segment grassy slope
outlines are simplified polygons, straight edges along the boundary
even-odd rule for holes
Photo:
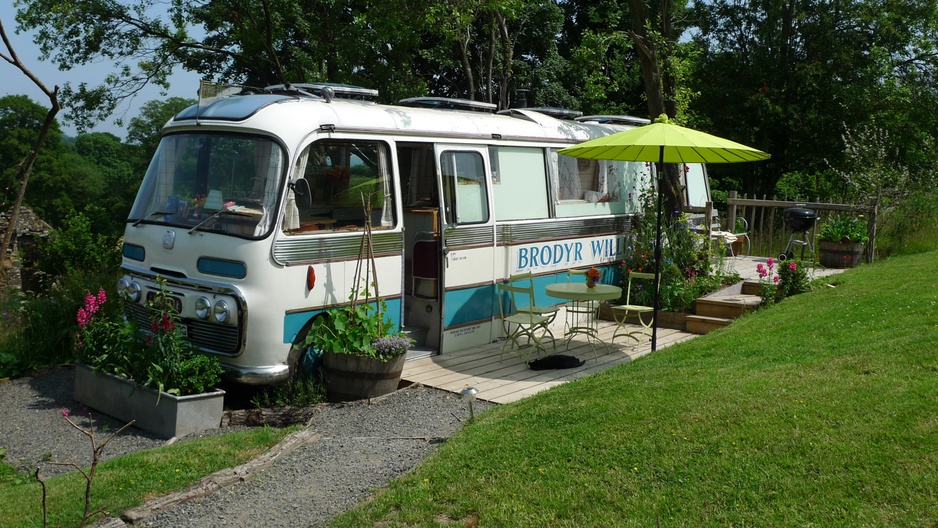
[[[484,413],[415,472],[393,483],[379,498],[335,520],[333,526],[436,526],[455,521],[481,526],[643,526],[757,525],[921,526],[938,524],[938,290],[932,273],[938,253],[932,252],[864,266],[832,279],[833,283],[742,319],[726,329],[659,352],[635,362]]]
[[[269,450],[294,429],[257,428],[252,430],[208,437],[134,453],[102,462],[93,481],[91,510],[105,508],[109,515],[118,516],[122,510],[142,504],[147,498],[186,488],[204,476],[224,468],[233,467],[246,462]],[[19,483],[0,482],[0,525],[5,528],[42,526],[42,491],[40,485],[30,478],[21,478]],[[79,526],[84,509],[85,480],[77,471],[48,479],[48,496],[46,500],[49,526]],[[98,437],[98,443],[103,442],[106,437]]]

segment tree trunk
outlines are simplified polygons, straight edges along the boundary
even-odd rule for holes
[[[472,100],[475,98],[474,76],[473,76],[468,47],[469,41],[469,34],[470,30],[467,26],[466,31],[467,33],[464,39],[460,39],[458,43],[459,47],[461,61],[465,77],[466,91],[466,98]]]
[[[509,98],[512,73],[512,64],[514,48],[514,41],[510,36],[505,16],[501,12],[496,13],[502,44],[502,69],[500,81],[500,92],[498,101],[499,109],[508,109],[510,104]]]
[[[648,25],[650,21],[650,14],[644,0],[628,0],[632,18],[632,31],[628,32],[635,45],[642,71],[648,108],[650,117],[654,119],[663,113],[673,118],[676,111],[675,102],[675,85],[673,77],[669,72],[666,76],[666,86],[662,85],[662,78],[657,47],[653,38],[648,32]],[[664,213],[669,219],[683,209],[683,193],[680,182],[680,171],[684,169],[674,164],[664,164],[660,180],[664,201]],[[666,38],[671,38],[665,32],[670,30],[669,12],[667,8],[669,0],[662,0],[663,28],[662,32]],[[666,99],[664,90],[665,86],[669,91]],[[665,50],[665,62],[667,59],[667,50]]]
[[[58,99],[59,86],[55,86],[51,91],[20,61],[9,40],[5,29],[0,22],[0,37],[9,52],[9,56],[0,53],[0,57],[7,61],[23,73],[49,97],[51,106],[45,118],[33,147],[20,165],[18,176],[20,184],[15,202],[11,211],[9,221],[0,250],[0,275],[5,273],[10,264],[7,260],[7,255],[18,220],[19,213],[23,200],[32,168],[48,133],[54,122],[56,115],[61,108]]]

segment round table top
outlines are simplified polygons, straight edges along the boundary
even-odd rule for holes
[[[607,300],[618,299],[622,294],[622,289],[617,286],[605,284],[597,284],[592,288],[588,288],[584,282],[567,282],[547,285],[545,289],[547,294],[552,297],[570,300]]]

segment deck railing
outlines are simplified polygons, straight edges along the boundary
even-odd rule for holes
[[[784,250],[792,233],[784,222],[784,209],[796,207],[808,208],[815,211],[818,217],[814,226],[807,234],[816,250],[816,237],[818,228],[833,214],[849,214],[853,216],[864,216],[867,220],[869,241],[866,247],[865,259],[867,263],[872,263],[875,245],[877,212],[876,207],[832,203],[768,199],[764,196],[760,199],[746,195],[739,197],[736,191],[729,191],[727,202],[726,221],[724,228],[732,233],[738,217],[745,218],[748,224],[748,235],[751,246],[750,253],[755,256],[776,256]],[[814,258],[814,255],[805,255],[805,258]]]

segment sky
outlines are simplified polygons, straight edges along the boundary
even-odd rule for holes
[[[94,86],[101,83],[107,74],[116,71],[116,66],[111,63],[94,64],[64,72],[59,71],[54,63],[39,61],[39,48],[33,42],[33,34],[16,33],[15,11],[12,0],[0,0],[0,17],[14,50],[21,61],[50,90],[56,85],[62,86],[67,82],[76,85],[82,81]],[[195,99],[199,83],[199,74],[180,71],[175,72],[170,78],[171,87],[165,96],[160,94],[160,87],[148,86],[131,100],[122,102],[113,115],[92,130],[98,132],[110,132],[124,140],[126,134],[125,128],[118,127],[114,122],[116,118],[123,118],[125,125],[132,118],[138,115],[140,106],[151,100],[172,97],[183,97]],[[0,96],[24,94],[28,96],[35,102],[47,108],[49,104],[47,97],[26,75],[4,60],[0,60]],[[65,112],[61,111],[56,117],[64,133],[73,137],[77,134],[76,129],[65,120]],[[7,48],[0,43],[0,52],[7,55]]]

